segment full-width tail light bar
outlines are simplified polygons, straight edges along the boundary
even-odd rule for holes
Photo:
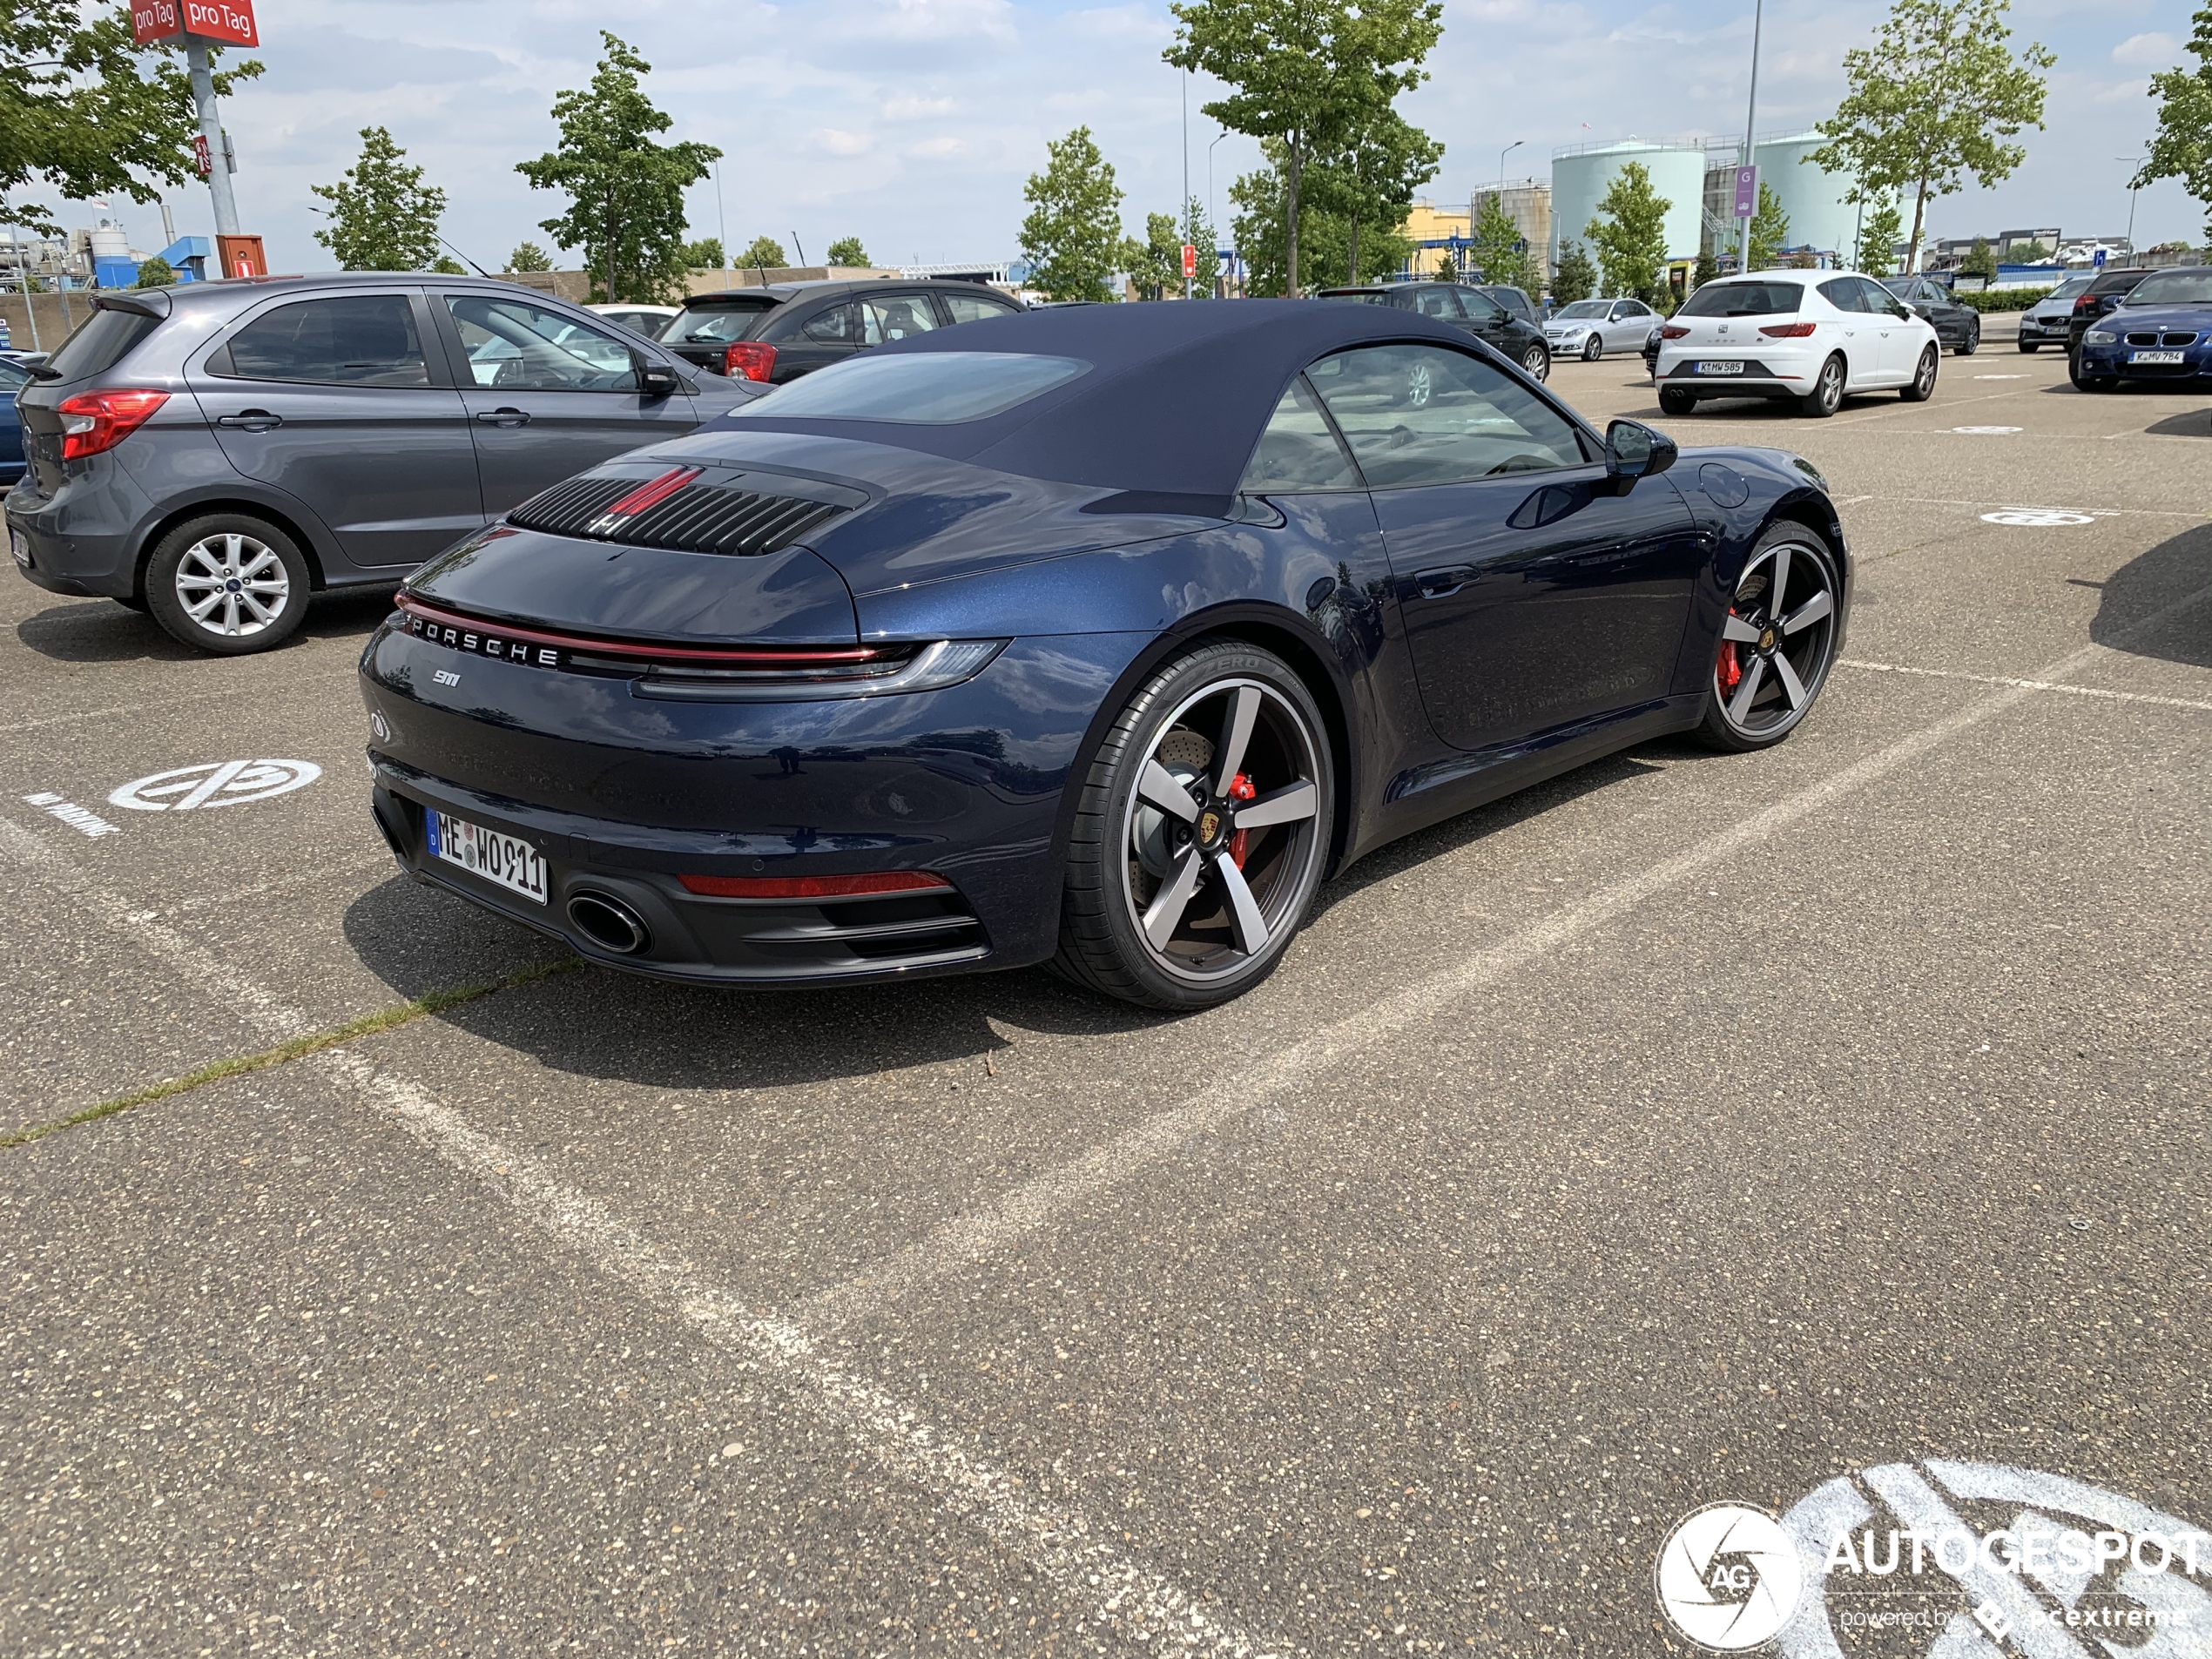
[[[64,399],[56,408],[63,421],[63,460],[72,460],[102,454],[120,443],[167,402],[169,393],[148,389],[109,389],[81,393]]]
[[[757,341],[738,341],[726,345],[724,354],[724,372],[725,376],[765,382],[772,378],[777,357],[777,347]]]
[[[1811,337],[1816,331],[1817,324],[1810,320],[1784,325],[1762,326],[1758,331],[1764,335],[1779,339],[1795,339]]]
[[[867,874],[777,878],[764,878],[683,874],[678,878],[685,890],[697,895],[745,899],[808,899],[855,897],[925,891],[951,891],[951,883],[941,875],[922,872],[887,872]]]

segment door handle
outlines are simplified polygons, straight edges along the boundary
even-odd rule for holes
[[[251,408],[234,414],[217,417],[216,424],[220,427],[260,431],[280,426],[284,423],[280,416],[263,409]]]
[[[1413,579],[1421,597],[1440,598],[1455,593],[1475,577],[1476,572],[1472,565],[1459,565],[1417,572]]]
[[[516,427],[528,424],[531,418],[528,413],[511,407],[503,407],[492,410],[477,412],[474,418],[480,422],[502,427]]]

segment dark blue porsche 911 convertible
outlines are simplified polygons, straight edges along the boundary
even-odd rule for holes
[[[1818,472],[1778,451],[1677,448],[1632,421],[1599,435],[1535,381],[1462,332],[1412,314],[1316,300],[1078,307],[939,330],[804,378],[685,437],[624,456],[548,490],[414,575],[363,655],[377,820],[405,868],[483,907],[565,938],[588,959],[679,980],[755,985],[836,982],[1047,962],[1095,989],[1154,1008],[1203,1008],[1248,989],[1282,957],[1327,874],[1392,839],[1628,745],[1679,730],[1737,751],[1777,743],[1806,716],[1841,645],[1851,584],[1842,528]]]

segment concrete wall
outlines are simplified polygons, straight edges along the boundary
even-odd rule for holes
[[[1705,165],[1703,150],[1630,141],[1555,156],[1552,165],[1552,260],[1555,268],[1561,241],[1574,240],[1589,251],[1585,228],[1597,215],[1598,205],[1620,172],[1629,162],[1642,163],[1650,175],[1654,192],[1670,204],[1663,219],[1669,259],[1695,259],[1699,247]]]
[[[16,293],[0,294],[0,318],[4,318],[9,327],[11,350],[53,352],[76,325],[81,325],[91,314],[91,295],[78,291],[67,294],[47,293],[26,296]],[[30,307],[35,305],[38,339],[35,347],[30,326]]]

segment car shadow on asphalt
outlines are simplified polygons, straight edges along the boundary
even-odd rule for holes
[[[76,663],[141,661],[179,662],[223,660],[175,641],[148,615],[108,599],[64,600],[20,619],[16,629],[17,638],[27,648],[53,661]],[[363,638],[391,610],[391,594],[379,591],[317,596],[300,631],[275,650],[289,650],[312,640],[347,637]]]
[[[2212,585],[2212,526],[2198,526],[2175,536],[2126,563],[2101,583],[2069,577],[2075,585],[2100,588],[2101,603],[2090,625],[2090,639],[2117,651],[2196,667],[2212,667],[2212,604],[2198,604],[2163,622],[2146,635],[2140,632],[2148,618]]]
[[[2212,437],[2212,409],[2200,408],[2188,412],[2169,416],[2144,428],[2147,435],[2166,436]]]
[[[1015,1046],[1022,1031],[1083,1038],[1143,1031],[1188,1017],[1130,1008],[1062,981],[1042,968],[845,988],[726,989],[677,985],[590,965],[513,995],[488,996],[446,1009],[437,1017],[491,1044],[526,1054],[550,1070],[645,1086],[688,1089],[802,1086],[934,1064],[979,1062]],[[1324,887],[1316,913],[1577,798],[1705,752],[1683,739],[1663,739],[1594,763],[1419,833],[1372,853]],[[438,916],[426,930],[421,887],[397,876],[358,897],[345,915],[344,934],[363,965],[404,997],[448,988],[437,966],[461,954],[460,938],[469,934],[480,957],[486,928],[513,932],[518,958],[539,955],[546,943],[442,894]],[[441,951],[436,935],[448,929],[454,948]],[[1299,971],[1295,949],[1281,972]]]

